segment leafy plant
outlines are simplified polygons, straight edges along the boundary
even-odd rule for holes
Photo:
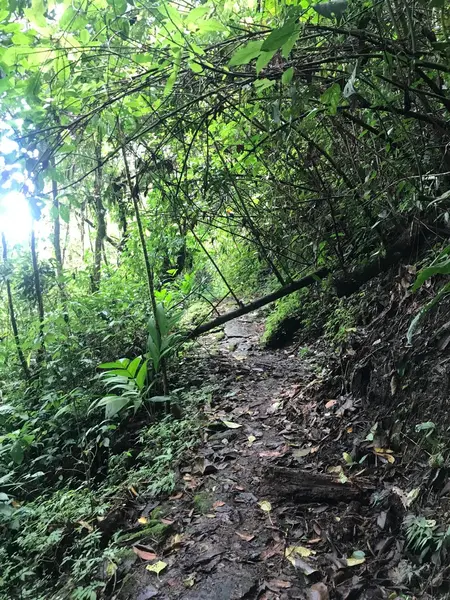
[[[100,376],[107,388],[111,391],[120,390],[121,394],[110,394],[94,402],[91,407],[91,410],[100,407],[105,407],[105,418],[110,419],[124,409],[132,406],[135,412],[141,407],[148,391],[154,382],[149,385],[147,383],[147,376],[148,372],[147,367],[148,361],[139,356],[132,360],[125,358],[119,359],[118,361],[107,363],[103,363],[98,367],[107,371]]]
[[[429,554],[435,563],[439,562],[446,555],[450,542],[450,525],[446,530],[439,529],[436,520],[410,514],[405,517],[403,523],[406,533],[407,546],[414,552],[420,555],[422,562]]]
[[[167,315],[163,303],[157,303],[156,321],[154,316],[150,317],[148,324],[147,355],[153,367],[154,375],[158,374],[160,370],[162,358],[172,356],[176,350],[180,342],[180,336],[172,331],[179,318],[178,316],[170,317]]]
[[[432,262],[429,266],[419,271],[415,282],[412,288],[413,292],[417,291],[422,285],[432,277],[436,275],[446,275],[450,274],[450,246],[446,246]],[[407,341],[411,344],[414,335],[423,317],[450,292],[450,282],[441,287],[433,299],[424,306],[412,320],[407,333]]]

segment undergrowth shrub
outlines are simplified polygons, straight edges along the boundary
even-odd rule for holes
[[[176,482],[177,466],[181,458],[201,440],[202,422],[199,410],[210,399],[213,389],[205,388],[196,392],[177,392],[176,397],[186,416],[178,421],[168,415],[142,427],[133,439],[119,423],[103,421],[89,428],[68,407],[67,398],[47,397],[37,411],[43,421],[33,429],[36,443],[32,450],[37,454],[35,462],[45,470],[35,481],[31,496],[35,499],[25,499],[23,493],[21,465],[14,465],[11,456],[6,460],[0,454],[0,462],[5,472],[10,467],[10,484],[0,496],[0,530],[2,535],[0,587],[0,600],[15,598],[38,600],[92,600],[100,594],[128,554],[129,548],[124,542],[131,542],[120,530],[128,523],[119,521],[112,526],[117,531],[110,537],[101,524],[110,517],[118,502],[122,505],[133,489],[146,496],[172,492]],[[147,525],[148,531],[137,531],[137,536],[147,535],[156,542],[164,538],[167,526],[156,515]],[[52,464],[59,474],[52,487],[48,486]],[[80,451],[76,460],[68,464],[68,457],[78,447]],[[58,445],[55,438],[58,432],[65,432]],[[56,462],[49,459],[55,452],[61,456]],[[97,472],[103,472],[103,477],[96,478]],[[49,417],[59,413],[61,419]],[[128,444],[125,450],[119,448],[124,444]],[[27,469],[34,462],[27,461]],[[17,419],[18,415],[8,416]]]
[[[265,329],[262,339],[262,343],[269,347],[276,346],[291,341],[294,334],[301,329],[301,339],[306,339],[311,335],[320,333],[323,321],[322,308],[322,302],[318,299],[314,290],[305,288],[278,300],[275,305],[275,307],[265,320]]]
[[[330,307],[324,326],[324,335],[326,340],[336,349],[342,346],[348,340],[351,333],[356,332],[357,313],[358,309],[352,301],[344,298],[337,299],[335,298],[333,303]]]

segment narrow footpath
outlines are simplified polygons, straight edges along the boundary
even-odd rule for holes
[[[343,450],[351,451],[351,434],[358,425],[358,405],[346,397],[315,400],[315,391],[327,375],[321,362],[326,362],[319,352],[303,358],[296,349],[263,351],[258,341],[263,327],[254,316],[246,316],[226,324],[224,335],[212,334],[202,339],[202,363],[206,372],[221,383],[221,390],[205,410],[207,422],[203,444],[181,465],[177,488],[170,499],[160,504],[165,522],[170,523],[172,534],[160,548],[136,544],[140,560],[131,580],[113,597],[119,600],[179,599],[188,600],[274,600],[297,599],[322,600],[337,598],[345,600],[401,598],[391,576],[402,557],[395,535],[401,522],[396,518],[395,501],[390,494],[374,509],[371,504],[377,481],[362,468],[349,470],[343,458]],[[313,479],[310,488],[304,485],[310,474]],[[160,566],[155,571],[148,571],[148,564]]]

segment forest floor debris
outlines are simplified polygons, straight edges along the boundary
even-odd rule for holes
[[[192,600],[279,600],[296,599],[327,600],[445,598],[442,586],[447,573],[444,565],[421,565],[407,549],[402,525],[408,509],[421,492],[408,481],[408,472],[399,473],[391,468],[399,458],[396,452],[376,441],[359,398],[346,395],[323,399],[319,393],[328,374],[320,353],[301,358],[290,350],[262,351],[259,343],[262,327],[257,318],[246,316],[225,325],[225,338],[213,333],[202,339],[200,379],[221,381],[221,389],[204,409],[206,422],[203,443],[180,464],[177,490],[157,508],[170,533],[158,544],[143,536],[133,541],[137,560],[112,595],[117,600],[179,599]],[[365,460],[355,460],[354,445],[364,446]],[[188,358],[185,372],[193,372]]]

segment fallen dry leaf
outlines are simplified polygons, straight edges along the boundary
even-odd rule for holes
[[[133,552],[138,555],[141,559],[147,561],[154,560],[158,557],[155,553],[143,550],[135,546],[133,546]]]
[[[190,574],[184,581],[183,579],[183,584],[186,588],[190,588],[194,586],[195,582],[195,574]]]
[[[253,435],[249,435],[248,438],[247,443],[248,447],[251,447],[256,440],[257,438]]]
[[[274,592],[276,592],[281,589],[288,589],[292,587],[292,583],[288,581],[278,579],[274,579],[267,582],[265,582],[267,588]]]
[[[176,500],[180,499],[183,495],[183,494],[184,493],[180,492],[174,495],[169,497],[169,500]]]
[[[221,501],[217,501],[213,503],[213,508],[217,508],[221,507],[225,505],[225,502]]]
[[[139,524],[144,525],[148,523],[148,518],[146,517],[139,517],[137,521],[138,521]]]
[[[346,560],[347,566],[350,567],[357,566],[364,563],[366,559],[365,558],[365,553],[362,551],[357,551],[353,552],[352,556]]]
[[[396,486],[392,487],[392,492],[398,495],[404,507],[407,508],[416,500],[420,493],[420,488],[413,488],[410,492],[406,492],[400,488]]]
[[[272,510],[272,506],[270,502],[265,500],[261,500],[263,501],[258,502],[258,506],[265,512],[269,512]]]
[[[238,532],[236,530],[236,535],[245,541],[249,542],[255,538],[255,535]]]
[[[395,457],[391,454],[393,454],[393,450],[375,447],[373,450],[376,456],[378,456],[384,459],[389,463],[391,464],[395,463]]]
[[[326,407],[327,409],[333,407],[336,403],[337,405],[337,400],[333,399],[329,400],[328,400],[325,405],[325,409]]]
[[[128,488],[131,493],[136,497],[139,496],[138,492],[136,490],[133,486],[131,486]]]
[[[365,558],[355,558],[351,557],[347,559],[347,566],[350,567],[356,566],[364,563],[365,562]]]
[[[87,522],[83,520],[79,520],[81,521],[77,521],[77,523],[90,532],[93,532],[93,527]]]
[[[151,565],[147,565],[146,568],[148,571],[156,573],[157,575],[165,569],[166,569],[167,565],[168,564],[163,561],[159,561],[156,563]]]
[[[269,451],[264,451],[259,453],[259,457],[271,457],[271,458],[275,457],[279,457],[284,456],[289,450],[289,448],[286,444],[284,447],[279,450]]]
[[[315,453],[319,450],[319,446],[314,446],[316,447],[310,446],[312,447],[306,447],[296,450],[293,451],[293,454],[294,458],[302,458],[310,454],[314,454]]]
[[[311,452],[311,448],[309,447],[305,447],[307,448],[303,448],[296,450],[293,451],[293,457],[296,458],[302,458],[310,454]]]
[[[278,457],[282,456],[282,453],[279,451],[264,451],[259,453],[259,457]]]
[[[269,407],[268,406],[266,413],[268,414],[272,414],[276,412],[281,408],[282,404],[280,401],[278,401],[274,403]]]
[[[306,561],[302,558],[298,556],[296,556],[291,562],[295,568],[301,571],[304,575],[309,576],[315,573],[317,573],[317,569],[313,567]]]
[[[232,429],[236,429],[242,427],[242,425],[231,421],[223,420],[222,421],[227,428]]]
[[[164,518],[162,518],[160,519],[161,523],[168,525],[172,525],[174,522],[175,521],[170,519]]]
[[[348,453],[347,452],[343,452],[343,456],[342,454],[344,460],[347,464],[351,465],[353,464],[353,460],[352,456]]]
[[[308,600],[329,600],[329,594],[327,586],[324,583],[320,582],[310,586],[312,587],[308,590],[308,594],[307,596]]]
[[[285,556],[287,560],[289,560],[295,567],[294,561],[296,556],[299,556],[303,558],[308,557],[316,553],[316,552],[308,548],[301,546],[289,546],[285,551]]]
[[[276,555],[282,555],[283,551],[284,544],[285,543],[281,542],[279,543],[273,544],[261,552],[260,557],[262,560],[266,560]]]

